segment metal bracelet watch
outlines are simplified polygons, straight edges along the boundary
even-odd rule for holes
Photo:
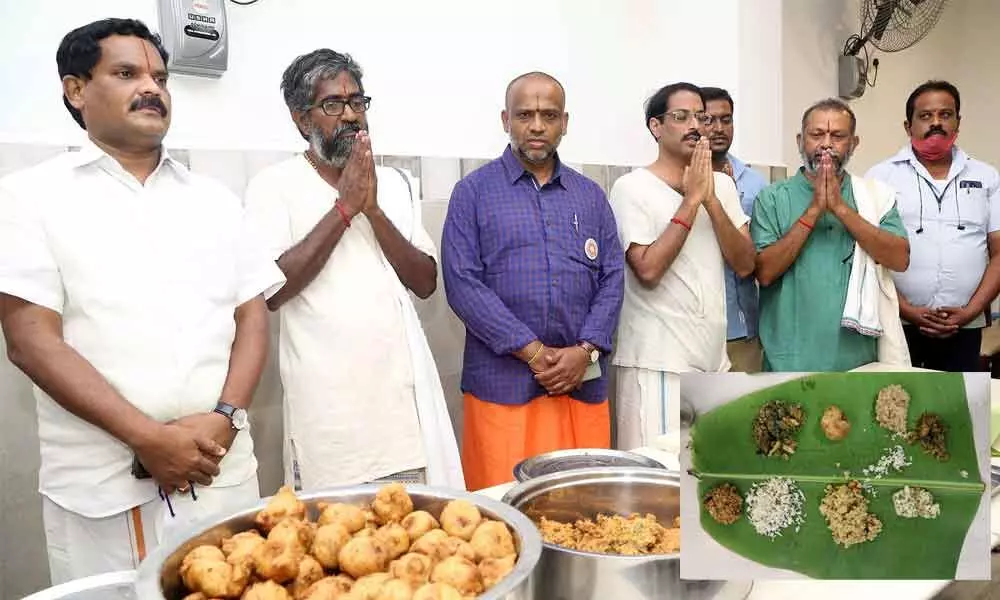
[[[581,348],[587,353],[590,364],[596,363],[599,359],[600,355],[600,351],[592,344],[586,341],[582,341],[577,344]]]
[[[247,428],[249,424],[248,415],[246,409],[236,407],[221,401],[215,407],[213,412],[226,416],[230,420],[232,428],[237,431],[241,431]]]

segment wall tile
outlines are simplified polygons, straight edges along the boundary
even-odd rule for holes
[[[463,178],[478,168],[491,161],[487,159],[471,159],[463,158],[461,161],[461,177]]]
[[[582,173],[586,176],[594,181],[606,192],[608,191],[608,167],[604,165],[583,164]]]
[[[395,156],[385,155],[382,160],[383,166],[394,167],[408,171],[411,177],[418,179],[422,179],[421,164],[421,158],[412,156]]]
[[[233,193],[242,198],[248,180],[244,158],[245,152],[239,151],[213,150],[194,149],[189,151],[190,169],[195,172],[217,179],[229,188]]]
[[[243,153],[244,169],[248,184],[260,171],[270,166],[288,159],[298,154],[293,152],[265,151],[248,151]]]
[[[613,187],[615,182],[622,176],[632,171],[632,167],[622,166],[608,166],[608,194]]]
[[[422,181],[421,198],[426,202],[430,200],[442,200],[447,201],[450,197],[453,187],[462,178],[460,158],[449,158],[425,157],[420,159],[421,177]]]
[[[28,168],[60,154],[68,149],[64,146],[55,146],[19,144],[6,144],[0,144],[0,176],[16,171]]]

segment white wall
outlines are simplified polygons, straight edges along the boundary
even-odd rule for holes
[[[790,175],[801,163],[795,137],[801,128],[801,116],[805,109],[817,100],[838,95],[837,62],[845,40],[856,29],[857,0],[834,1],[830,0],[784,0],[782,4],[782,107],[782,144],[784,160]]]
[[[569,162],[632,165],[650,161],[654,150],[643,126],[643,100],[660,85],[675,80],[726,86],[740,99],[740,65],[762,61],[767,67],[750,67],[748,73],[774,69],[777,50],[772,48],[769,55],[740,51],[738,16],[755,13],[745,5],[774,5],[778,0],[712,0],[698,3],[681,0],[514,0],[488,3],[463,0],[368,0],[351,4],[314,0],[261,0],[249,8],[228,4],[232,45],[228,72],[218,81],[177,76],[171,82],[175,108],[173,125],[167,142],[171,147],[276,150],[298,150],[302,143],[290,123],[278,89],[281,72],[294,56],[325,45],[352,53],[366,70],[366,88],[374,98],[370,117],[377,154],[493,158],[505,142],[498,118],[508,79],[526,70],[547,70],[565,82],[572,123],[562,151]],[[105,16],[136,16],[156,28],[155,0],[0,0],[0,143],[72,144],[83,135],[64,110],[53,57],[61,37],[72,28]],[[749,92],[746,106],[776,106],[777,89],[767,80]],[[749,160],[772,158],[775,152],[755,147],[760,135],[737,135],[737,149]],[[767,39],[766,31],[754,26],[755,35]]]

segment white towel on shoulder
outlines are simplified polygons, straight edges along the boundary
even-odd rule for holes
[[[852,267],[841,325],[866,336],[879,338],[878,349],[878,361],[884,363],[909,366],[911,362],[899,314],[899,306],[895,286],[888,269],[878,264],[856,242],[852,263]],[[878,227],[883,217],[895,206],[895,192],[884,183],[851,175],[852,189],[859,216]]]

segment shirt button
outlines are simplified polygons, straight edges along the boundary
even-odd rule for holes
[[[557,279],[553,279],[552,281],[552,285],[555,286],[557,285]]]

